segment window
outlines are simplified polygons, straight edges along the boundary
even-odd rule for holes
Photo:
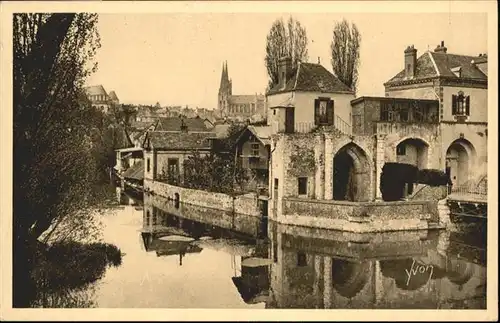
[[[276,115],[276,109],[273,109],[273,115]]]
[[[308,178],[306,177],[299,177],[298,180],[298,195],[307,195],[307,184]]]
[[[470,114],[470,96],[465,96],[463,92],[461,90],[457,95],[453,95],[452,98],[452,113],[453,115],[464,116],[469,116]]]
[[[150,158],[147,158],[147,172],[150,172]]]
[[[402,156],[406,155],[406,145],[404,144],[399,144],[396,148],[396,152],[398,156]]]
[[[146,213],[146,225],[148,225],[149,227],[150,221],[150,214],[149,209]]]
[[[380,121],[388,121],[389,119],[389,107],[386,103],[382,103],[381,105],[380,116]]]
[[[260,147],[259,143],[251,143],[251,155],[254,156],[259,156],[260,151]]]
[[[303,267],[307,265],[307,258],[306,254],[302,252],[298,252],[297,255],[297,266],[299,267]]]
[[[279,181],[276,177],[274,180],[274,189],[277,190],[278,190],[278,185]]]
[[[318,125],[333,125],[334,107],[334,101],[328,98],[320,98],[315,100],[315,124]]]
[[[179,160],[176,158],[168,158],[167,162],[168,170],[171,172],[177,173],[178,171],[178,166]]]

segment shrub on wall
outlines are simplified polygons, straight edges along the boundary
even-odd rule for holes
[[[446,173],[441,170],[435,169],[423,169],[418,171],[416,182],[422,184],[426,184],[430,186],[442,186],[446,185],[451,184],[451,181],[449,177]]]
[[[316,162],[313,148],[308,149],[304,149],[296,145],[295,146],[292,153],[290,157],[289,169],[289,173],[294,176],[301,176],[314,174],[316,170]]]

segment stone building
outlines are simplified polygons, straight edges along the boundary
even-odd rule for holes
[[[431,154],[426,157],[430,162],[429,166],[447,171],[450,175],[454,185],[462,185],[486,175],[487,165],[488,85],[487,70],[487,54],[475,56],[454,54],[449,53],[443,41],[433,51],[427,51],[417,58],[417,49],[412,46],[407,48],[404,52],[404,69],[384,84],[386,97],[397,98],[417,99],[423,103],[422,99],[436,101],[439,107],[438,116],[433,118],[433,123],[437,120],[437,124],[430,129],[430,122],[423,123],[419,123],[419,129],[413,130],[405,128],[414,127],[415,122],[401,123],[396,135],[396,128],[388,129],[377,140],[382,145],[390,146],[396,143],[411,137],[422,145],[430,148]],[[431,138],[425,136],[423,128],[429,128],[430,132],[437,134]],[[395,133],[397,138],[396,142],[387,138]]]
[[[218,107],[216,115],[219,118],[224,119],[224,118],[237,120],[238,121],[244,121],[254,119],[263,119],[265,116],[265,96],[256,94],[252,95],[233,95],[232,90],[232,80],[229,79],[228,72],[227,61],[223,65],[219,90],[218,95]]]
[[[373,140],[368,136],[353,138],[351,134],[351,102],[355,93],[324,67],[318,64],[300,62],[296,70],[291,70],[291,59],[285,58],[280,60],[278,84],[267,93],[266,101],[268,114],[267,123],[271,130],[271,159],[269,169],[269,182],[270,198],[269,213],[278,218],[284,214],[285,200],[289,198],[300,198],[306,200],[330,200],[337,196],[343,201],[348,191],[356,191],[352,201],[368,201],[373,199],[373,160],[370,155],[373,150]],[[352,155],[356,163],[350,167],[341,162]],[[349,168],[353,174],[351,183],[338,174],[349,174]],[[340,169],[334,168],[334,159],[337,155],[341,156],[336,164]],[[334,183],[334,177],[342,182]]]
[[[108,94],[102,85],[96,85],[94,86],[89,86],[85,88],[85,91],[89,100],[90,100],[93,107],[100,108],[103,112],[107,113],[109,110],[112,104],[119,104],[119,100],[114,91],[111,91],[109,95]]]
[[[184,162],[188,157],[193,155],[193,151],[198,151],[201,156],[209,154],[211,150],[209,138],[213,137],[215,133],[209,132],[205,132],[184,130],[182,131],[155,131],[147,132],[144,145],[145,173],[144,180],[154,181],[160,179],[168,173],[175,178],[174,182],[182,183],[184,176]]]
[[[292,71],[289,58],[280,59],[278,84],[267,93],[267,125],[271,127],[269,179],[270,200],[269,211],[277,222],[357,230],[384,230],[385,225],[400,229],[426,228],[437,221],[436,213],[416,200],[400,206],[381,203],[380,179],[383,166],[387,161],[412,164],[421,169],[440,169],[449,173],[455,186],[468,185],[475,179],[485,176],[487,153],[487,57],[483,55],[477,57],[449,54],[443,43],[433,52],[429,51],[417,59],[415,47],[408,47],[404,52],[405,69],[385,83],[386,97],[354,97],[353,92],[320,64],[301,63]],[[362,229],[354,219],[356,214],[363,214],[359,221],[368,225]],[[355,205],[335,201],[361,202]],[[308,218],[314,214],[317,219]]]

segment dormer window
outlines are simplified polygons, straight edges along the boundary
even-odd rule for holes
[[[464,92],[460,91],[457,95],[453,95],[452,98],[452,114],[456,116],[469,116],[470,114],[470,96],[468,96],[464,95]]]
[[[461,67],[454,67],[456,68],[452,68],[451,70],[455,75],[457,77],[461,77]]]

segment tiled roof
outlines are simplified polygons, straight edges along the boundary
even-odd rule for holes
[[[87,95],[107,95],[107,94],[103,86],[101,85],[98,85],[94,86],[90,86],[85,88]]]
[[[230,124],[216,124],[212,130],[211,131],[215,132],[216,137],[219,138],[226,138],[228,135],[228,131],[231,126]]]
[[[256,126],[248,125],[245,130],[240,133],[235,142],[239,142],[242,138],[247,137],[244,135],[246,131],[249,131],[265,145],[271,144],[270,143],[271,131],[271,127],[269,126]]]
[[[307,91],[312,92],[335,93],[354,93],[351,89],[323,66],[319,64],[299,62],[298,68],[294,71],[293,75],[284,88],[280,88],[278,84],[270,90],[268,94],[293,91]]]
[[[147,141],[151,144],[152,148],[156,149],[177,150],[210,149],[210,143],[208,139],[214,137],[216,133],[210,132],[182,132],[178,131],[174,132],[168,131],[153,131],[147,133]]]
[[[185,126],[187,126],[187,131],[207,131],[209,130],[205,124],[204,119],[200,118],[188,118],[170,117],[168,118],[160,118],[158,125],[156,129],[158,131],[181,131],[181,125],[184,123]]]
[[[456,77],[454,73],[450,69],[457,67],[461,67],[461,78],[480,79],[486,80],[487,78],[471,61],[479,59],[479,57],[451,54],[439,52],[429,52],[433,57],[437,67],[441,76],[447,76]]]
[[[138,180],[143,180],[144,178],[144,164],[142,160],[137,162],[123,173],[123,177],[126,178]]]
[[[472,62],[474,59],[475,63],[480,58],[471,56],[451,54],[442,52],[435,52],[427,51],[417,59],[415,75],[411,80],[420,80],[439,76],[450,77],[458,77],[453,73],[452,68],[461,67],[461,74],[460,78],[473,79],[479,79],[486,80],[487,76],[476,67]],[[408,80],[405,76],[405,70],[402,70],[387,82],[385,84],[395,83]]]
[[[135,129],[136,130],[143,131],[141,130],[147,129],[155,124],[157,122],[145,121],[136,121],[134,120],[130,122],[130,127]]]
[[[109,94],[108,93],[110,99],[113,100],[119,100],[115,92],[116,91],[110,91]]]

